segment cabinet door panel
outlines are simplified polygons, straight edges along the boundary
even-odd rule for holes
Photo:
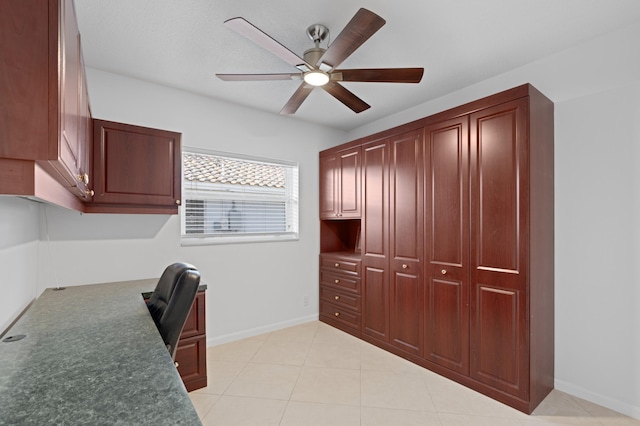
[[[467,334],[468,324],[462,322],[467,316],[463,313],[469,308],[462,303],[465,290],[462,282],[431,278],[428,287],[427,325],[426,334],[428,340],[426,357],[432,361],[456,371],[466,372],[468,368],[468,346],[464,338]]]
[[[94,135],[95,203],[152,206],[176,207],[180,204],[181,184],[181,163],[180,134],[172,132],[98,120],[94,120]]]
[[[492,287],[487,285],[477,284],[475,291],[474,328],[474,347],[472,363],[472,377],[499,389],[512,393],[526,395],[526,389],[522,389],[522,384],[527,381],[522,365],[525,360],[520,346],[526,339],[521,323],[526,301],[524,293],[516,290]]]
[[[468,174],[468,116],[431,125],[425,128],[425,170],[426,218],[425,231],[426,249],[425,310],[425,358],[433,362],[464,374],[468,374],[469,362],[469,324],[469,275]]]
[[[319,180],[320,202],[319,213],[321,218],[329,218],[329,219],[337,217],[338,211],[338,199],[337,195],[338,177],[338,161],[336,155],[332,155],[328,156],[321,156],[319,162],[319,169],[320,173]]]
[[[362,302],[363,306],[362,329],[364,333],[384,341],[388,341],[389,325],[389,287],[388,264],[388,192],[389,188],[388,175],[388,144],[384,142],[363,146],[363,238],[362,249],[363,253]]]
[[[392,344],[408,352],[419,355],[422,351],[424,317],[423,312],[424,301],[422,275],[423,237],[423,167],[422,148],[423,140],[421,131],[413,131],[390,138],[390,173],[389,178],[390,186],[389,207],[390,229],[390,268],[391,272],[390,295],[390,338]]]
[[[340,210],[339,215],[343,218],[360,218],[361,214],[360,207],[361,203],[360,188],[360,149],[359,148],[340,154],[340,186],[339,190],[340,204]]]
[[[528,128],[527,124],[528,108],[526,98],[483,110],[471,115],[471,186],[471,281],[473,288],[470,303],[470,342],[472,355],[470,373],[473,378],[520,397],[528,399],[529,387],[529,367],[528,308],[526,304],[528,228],[529,194],[528,175]]]
[[[363,281],[363,312],[362,316],[363,320],[363,333],[370,335],[384,341],[388,340],[388,323],[389,313],[388,304],[389,295],[387,282],[388,278],[384,267],[380,268],[369,266],[365,266]]]

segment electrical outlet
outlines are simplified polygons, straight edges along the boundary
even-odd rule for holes
[[[308,295],[304,295],[303,300],[304,307],[305,306],[309,306],[309,297]]]

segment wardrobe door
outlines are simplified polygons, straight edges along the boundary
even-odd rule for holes
[[[425,129],[425,252],[425,359],[464,374],[468,374],[469,362],[469,231],[468,138],[468,115],[460,118],[429,125]]]
[[[528,229],[529,225],[528,105],[526,97],[471,114],[470,133],[471,185],[471,248],[470,343],[471,347],[470,374],[472,378],[523,399],[528,399],[529,369],[528,307],[527,302],[527,257],[529,241]]]
[[[423,168],[422,147],[423,143],[422,130],[406,133],[390,138],[390,167],[389,180],[390,186],[389,207],[390,229],[389,247],[390,273],[390,343],[407,352],[418,355],[422,355],[423,327],[424,323],[422,259],[423,255]]]
[[[363,157],[362,166],[363,196],[362,255],[363,266],[362,283],[362,332],[366,335],[387,342],[389,337],[389,302],[388,238],[389,232],[388,227],[389,219],[388,215],[389,199],[389,146],[385,141],[364,145],[362,152]]]

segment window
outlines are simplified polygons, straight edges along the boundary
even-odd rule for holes
[[[298,239],[298,164],[203,151],[185,148],[183,152],[183,203],[181,219],[182,225],[182,245],[289,240]]]

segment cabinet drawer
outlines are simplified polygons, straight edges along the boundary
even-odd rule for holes
[[[338,291],[331,287],[320,285],[320,299],[327,302],[334,304],[341,307],[350,309],[360,313],[360,296],[345,293]]]
[[[360,265],[361,263],[359,259],[351,259],[339,257],[332,256],[328,256],[323,254],[320,258],[320,267],[330,270],[338,271],[355,275],[360,276]]]
[[[330,318],[333,320],[345,325],[353,328],[360,329],[360,321],[361,317],[360,314],[355,313],[349,309],[346,309],[333,304],[327,303],[321,300],[320,305],[320,315]]]
[[[360,294],[360,278],[354,277],[349,275],[329,272],[322,270],[320,272],[320,281],[321,285],[325,285],[346,291],[356,292],[354,293]]]

